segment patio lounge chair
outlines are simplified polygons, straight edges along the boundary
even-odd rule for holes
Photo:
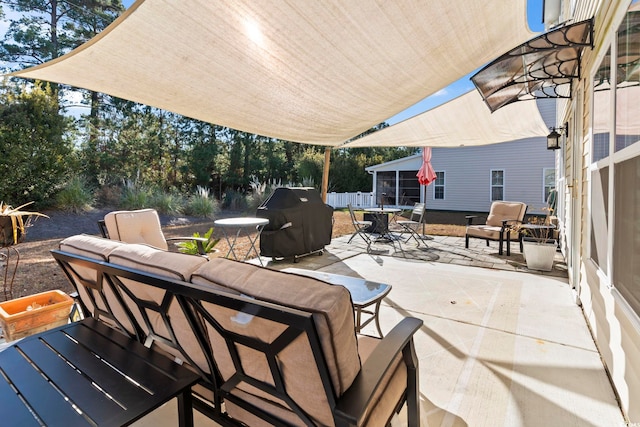
[[[348,204],[348,208],[350,213],[351,220],[355,230],[349,239],[347,243],[351,243],[352,239],[357,235],[358,235],[364,240],[367,245],[367,253],[369,253],[371,244],[372,242],[371,238],[366,230],[373,225],[373,221],[358,220],[353,209],[351,204]]]
[[[503,255],[503,247],[505,240],[508,242],[506,249],[508,257],[510,254],[510,241],[519,239],[518,232],[513,230],[513,226],[522,223],[527,209],[527,204],[520,202],[497,201],[492,203],[488,217],[485,224],[473,224],[473,219],[478,216],[466,216],[467,224],[465,238],[465,248],[469,248],[469,237],[485,239],[489,247],[489,240],[499,241],[499,255]]]
[[[423,237],[419,234],[418,229],[422,224],[423,219],[425,212],[425,203],[415,203],[410,215],[408,219],[396,220],[396,222],[402,229],[401,234],[409,233],[409,237],[404,241],[407,242],[413,238],[417,242],[418,247],[423,240]]]
[[[188,237],[184,237],[166,238],[162,231],[159,217],[157,211],[153,209],[141,209],[130,211],[114,211],[105,215],[104,220],[98,222],[101,233],[104,237],[129,243],[145,243],[160,249],[169,250],[168,241],[181,241],[190,240],[195,241],[197,245],[198,253],[202,255],[206,254],[204,246],[208,239],[204,238]]]

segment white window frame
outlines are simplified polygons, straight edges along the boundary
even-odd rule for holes
[[[446,200],[446,171],[435,171],[436,175],[439,173],[443,173],[443,183],[440,185],[437,184],[437,177],[435,181],[434,179],[433,194],[433,200]],[[442,187],[443,193],[443,197],[441,198],[436,198],[436,188],[438,187]]]
[[[505,195],[506,191],[505,190],[506,174],[505,169],[491,169],[490,172],[490,190],[489,199],[491,202],[496,201],[504,201],[505,199]],[[493,182],[493,173],[496,172],[502,172],[502,184],[500,185],[494,185]],[[493,197],[493,188],[495,187],[501,187],[502,189],[502,199],[498,199],[494,200]]]
[[[614,278],[616,274],[613,259],[615,248],[614,230],[616,213],[615,201],[616,193],[614,185],[616,169],[621,162],[640,157],[640,143],[636,143],[619,150],[615,151],[616,130],[615,126],[617,114],[617,89],[614,85],[612,90],[609,126],[610,126],[609,155],[594,162],[592,156],[592,147],[590,148],[589,159],[590,164],[588,169],[590,178],[593,171],[608,167],[609,188],[608,211],[608,229],[606,261],[608,267],[606,274],[600,266],[593,261],[591,251],[591,244],[587,245],[588,260],[596,269],[599,279],[609,289],[616,302],[636,330],[640,331],[640,313],[626,299],[615,286]],[[617,69],[618,30],[614,30],[610,36],[609,45],[610,45],[612,62],[611,67],[612,72]],[[591,193],[593,183],[589,177],[589,209],[592,209]],[[590,243],[593,231],[590,225],[587,230],[587,238]],[[591,79],[591,92],[593,97],[593,73]],[[594,62],[598,67],[602,59],[598,58]],[[589,124],[593,130],[593,121]],[[602,49],[603,56],[607,50]],[[593,102],[590,108],[595,109]],[[593,113],[590,118],[593,119]]]

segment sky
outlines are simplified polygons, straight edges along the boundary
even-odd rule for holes
[[[448,101],[466,93],[475,88],[470,78],[477,70],[473,72],[421,101],[404,111],[386,120],[387,123],[391,125],[409,118],[436,107]],[[545,29],[542,23],[542,8],[543,0],[528,0],[527,5],[527,18],[530,29],[535,32],[541,32]],[[0,19],[0,34],[4,34],[8,28],[8,24],[6,19]],[[127,8],[133,4],[135,0],[123,0],[123,5]]]

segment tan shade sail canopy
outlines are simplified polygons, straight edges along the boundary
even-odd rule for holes
[[[535,101],[515,103],[492,114],[484,103],[480,94],[473,90],[440,106],[404,121],[348,143],[343,147],[396,146],[408,146],[451,147],[485,145],[516,140],[531,137],[545,137],[549,132],[541,116]]]
[[[61,58],[12,74],[17,76],[67,84],[123,98],[238,130],[297,142],[336,146],[400,112],[485,64],[514,45],[531,38],[526,21],[526,0],[485,0],[481,1],[423,0],[366,1],[354,0],[289,1],[223,0],[138,0],[125,14],[94,39]],[[439,132],[453,130],[449,124]]]

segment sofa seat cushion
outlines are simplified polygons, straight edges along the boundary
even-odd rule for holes
[[[499,240],[500,237],[501,227],[497,227],[485,225],[473,225],[471,226],[467,226],[466,233],[469,236],[488,239],[493,240]],[[515,231],[511,231],[510,239],[515,240],[518,238],[518,233]],[[505,232],[504,239],[506,240],[507,235]]]
[[[241,262],[218,258],[211,261],[194,272],[191,283],[210,286],[261,300],[312,313],[333,386],[338,397],[349,387],[360,370],[360,363],[355,332],[353,308],[349,292],[343,286],[336,286],[308,277],[276,271]],[[306,336],[300,336],[278,355],[285,375],[284,382],[289,396],[319,424],[330,425],[334,422],[317,369],[308,369],[317,366]],[[237,312],[227,312],[210,304],[205,306],[225,329],[258,338],[267,343],[276,338],[283,328],[281,324],[261,318],[250,319],[251,328],[244,326],[241,321],[232,321],[239,316]],[[243,368],[255,378],[267,383],[274,383],[265,359],[261,354],[247,348],[239,349]],[[235,393],[250,394],[267,411],[291,411],[285,403],[247,384],[240,384]],[[210,330],[209,334],[214,349],[218,350],[214,355],[223,378],[227,380],[236,372],[229,353],[220,351],[226,345],[215,331]],[[242,420],[242,414],[229,413]],[[287,371],[296,372],[291,376],[286,376]],[[249,315],[241,312],[240,317]]]

